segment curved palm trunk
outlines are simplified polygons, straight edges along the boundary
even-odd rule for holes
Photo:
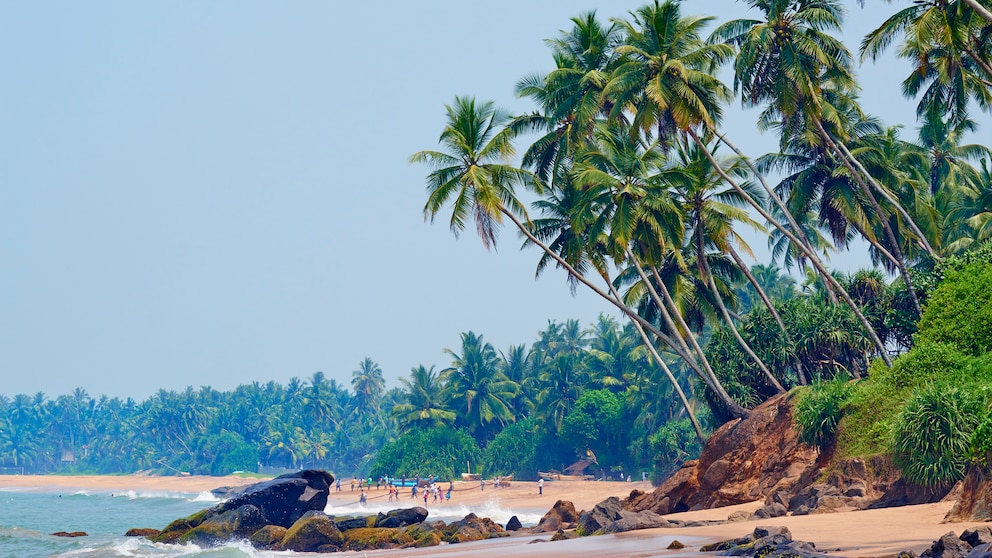
[[[702,236],[702,229],[697,227],[696,241],[697,251],[697,263],[702,278],[710,288],[716,301],[721,314],[738,343],[745,352],[759,368],[766,379],[779,393],[784,393],[784,389],[764,363],[752,349],[748,343],[743,339],[727,309],[722,296],[719,292],[713,275],[707,263]]]
[[[728,246],[728,252],[754,288],[781,330],[789,346],[794,347],[794,342],[780,315],[775,308],[767,294],[751,272],[738,253],[734,250],[732,246]],[[798,377],[801,385],[807,385],[807,381],[801,361],[798,357],[793,356],[792,360],[797,372]]]
[[[964,3],[973,9],[984,19],[990,23],[992,23],[992,13],[980,3],[976,0],[962,0]]]
[[[500,210],[502,214],[508,217],[527,238],[563,267],[574,277],[601,297],[609,302],[627,316],[645,328],[671,348],[718,394],[722,393],[726,396],[726,400],[721,397],[731,415],[738,419],[747,416],[747,411],[735,403],[718,383],[714,387],[711,379],[699,369],[699,365],[687,354],[683,352],[677,343],[620,301],[615,300],[589,281],[586,277],[579,273],[567,262],[532,234],[509,210],[501,206]]]
[[[832,285],[855,314],[878,351],[886,366],[891,368],[892,363],[885,347],[870,323],[844,288],[825,268],[817,255],[796,237],[790,230],[779,223],[735,181],[725,173],[702,141],[693,130],[687,130],[697,145],[703,152],[720,175],[726,181],[758,212],[792,242],[801,249],[828,285]],[[767,185],[761,177],[761,182],[769,193],[780,207],[784,207],[784,203]],[[791,215],[785,212],[793,222]]]
[[[672,385],[688,415],[698,438],[701,444],[705,444],[705,436],[697,419],[685,394],[674,375],[663,360],[644,330],[638,322],[632,320],[632,323],[641,337],[644,344],[647,348]],[[620,300],[619,295],[611,284],[610,289],[617,300]]]
[[[777,229],[784,234],[812,261],[815,251],[784,202],[767,183],[762,175],[746,155],[723,135],[714,131],[713,133],[725,144],[733,150],[737,156],[741,158],[749,169],[758,180],[765,192],[786,218],[794,234],[792,235],[787,234],[782,226],[769,215],[765,217]],[[827,292],[830,302],[835,304],[839,301],[831,283],[825,279]],[[753,199],[750,203],[754,205]]]
[[[628,246],[624,246],[625,255],[630,259],[663,316],[667,326],[673,332],[673,336],[685,347],[685,336],[691,340],[693,349],[706,373],[709,377],[709,382],[701,373],[700,376],[715,393],[724,405],[728,407],[735,416],[739,412],[746,412],[734,402],[730,395],[726,392],[711,366],[704,352],[698,344],[674,303],[671,303],[671,315],[666,308],[665,303],[660,300],[656,291],[639,262]],[[655,277],[660,284],[660,288],[666,293],[665,302],[671,302],[671,296],[656,270],[652,269]],[[679,329],[672,321],[673,313],[685,329]],[[737,409],[732,409],[735,405]],[[683,336],[682,331],[686,332]]]
[[[843,163],[862,190],[879,219],[892,249],[892,259],[898,269],[906,285],[918,317],[923,313],[905,262],[905,257],[893,230],[880,205],[868,185],[854,168],[854,164],[859,168],[862,174],[870,180],[878,191],[898,208],[902,208],[885,190],[850,153],[845,146],[842,152],[838,146],[840,142],[834,142],[823,126],[819,119],[816,119],[817,128],[822,138],[835,153],[840,156]],[[903,207],[902,212],[910,222],[911,227],[925,245],[929,253],[933,255],[932,250],[913,221]]]

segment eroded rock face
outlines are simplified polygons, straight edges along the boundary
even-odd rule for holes
[[[976,466],[971,466],[964,480],[961,493],[952,509],[945,518],[945,522],[984,521],[992,521],[992,477],[980,468]]]
[[[797,434],[792,427],[791,402],[787,394],[770,400],[751,411],[747,418],[730,421],[719,428],[708,441],[699,459],[685,463],[682,468],[651,493],[632,495],[622,503],[626,510],[649,510],[660,514],[733,505],[761,499],[776,491],[791,489],[807,471],[817,469],[818,451],[799,443]]]

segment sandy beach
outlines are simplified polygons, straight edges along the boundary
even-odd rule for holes
[[[376,552],[382,556],[430,556],[434,555],[496,557],[512,551],[515,558],[546,556],[661,556],[677,554],[665,549],[672,540],[679,540],[688,546],[678,553],[685,554],[708,542],[743,536],[759,525],[785,525],[791,530],[795,539],[813,542],[818,549],[833,555],[853,558],[891,555],[903,550],[922,551],[943,534],[952,531],[958,534],[981,523],[942,524],[942,519],[954,503],[943,502],[896,508],[798,516],[688,528],[647,530],[554,543],[529,544],[538,539],[547,540],[551,535],[520,534],[507,539],[412,550]],[[571,500],[578,509],[587,509],[609,496],[625,497],[632,489],[651,490],[650,483],[592,482],[545,482],[544,495],[538,495],[536,483],[515,481],[507,488],[479,490],[478,483],[456,482],[452,502],[465,505],[479,505],[496,500],[501,507],[516,510],[547,510],[559,499]],[[0,476],[0,489],[60,491],[81,490],[108,492],[129,490],[142,491],[172,491],[198,493],[222,486],[249,484],[258,480],[237,477],[71,476]],[[733,511],[758,509],[761,502],[736,506],[668,515],[669,519],[696,520],[725,520]],[[358,501],[358,490],[350,491],[350,480],[342,483],[343,492],[331,491],[333,503],[346,504]],[[369,495],[372,501],[386,500],[386,490],[375,491],[374,485]],[[412,505],[414,501],[405,493],[397,506]]]

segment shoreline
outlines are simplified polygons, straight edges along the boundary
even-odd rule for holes
[[[572,558],[579,556],[639,556],[695,554],[701,544],[744,536],[760,525],[788,526],[795,540],[813,542],[819,551],[842,557],[888,556],[906,550],[919,554],[945,533],[952,531],[960,535],[964,530],[989,524],[985,523],[942,523],[943,518],[953,505],[952,500],[936,503],[880,509],[793,516],[693,527],[653,529],[533,545],[534,540],[547,541],[553,533],[515,534],[511,537],[467,544],[414,549],[376,551],[377,555],[389,557],[409,556],[450,555],[498,558],[510,551],[517,558],[556,556]],[[452,506],[482,506],[495,503],[501,507],[522,513],[533,511],[543,514],[559,499],[572,501],[577,510],[588,509],[609,496],[624,498],[634,489],[651,490],[650,482],[575,481],[544,482],[544,495],[538,495],[537,482],[514,481],[509,488],[479,490],[477,483],[458,481],[451,502],[427,504],[428,509]],[[251,484],[265,479],[237,477],[219,477],[97,476],[0,475],[0,490],[117,492],[130,491],[203,493],[219,487]],[[762,501],[728,507],[671,514],[665,518],[687,521],[706,520],[726,520],[734,511],[753,511],[762,506]],[[331,489],[329,505],[347,505],[358,501],[359,490],[351,491],[349,484],[342,483],[342,492]],[[377,505],[386,504],[387,492],[373,487],[368,498]],[[412,500],[407,491],[395,504],[397,508],[422,505],[421,499]],[[664,550],[676,538],[688,546],[677,551]]]

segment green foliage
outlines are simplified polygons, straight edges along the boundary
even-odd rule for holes
[[[973,434],[980,421],[983,410],[983,401],[977,392],[943,384],[934,384],[917,391],[909,400],[897,418],[893,431],[894,460],[906,477],[913,482],[922,486],[945,486],[963,478],[969,461],[969,452]]]
[[[843,408],[850,394],[849,384],[844,380],[839,378],[832,381],[815,383],[807,389],[802,390],[797,397],[793,412],[793,420],[800,434],[800,440],[805,444],[822,448],[827,447],[833,440],[838,425],[843,415]]]
[[[687,418],[668,422],[649,438],[650,447],[655,457],[651,474],[652,483],[658,484],[680,468],[684,461],[698,457],[701,451],[701,446],[690,422]]]
[[[446,426],[408,432],[380,449],[369,470],[374,478],[381,475],[414,477],[418,475],[424,477],[432,474],[439,478],[446,479],[454,478],[457,471],[461,471],[466,461],[473,464],[480,463],[482,452],[472,437],[462,431]]]
[[[965,265],[961,270],[949,272],[945,281],[932,294],[919,323],[918,343],[935,343],[940,342],[952,344],[966,354],[977,356],[992,351],[992,265],[979,263]]]
[[[992,464],[992,412],[986,409],[985,415],[972,434],[970,449],[970,455],[974,463],[987,470]]]
[[[554,469],[562,470],[574,457],[574,451],[560,440],[546,422],[532,417],[509,426],[496,436],[484,450],[484,472],[488,475],[503,475],[512,473],[519,479],[536,479],[538,471]]]
[[[621,464],[624,456],[620,454],[620,449],[626,447],[623,422],[624,404],[623,397],[608,390],[588,390],[581,395],[570,412],[563,420],[560,435],[563,443],[572,447],[580,453],[587,449],[592,449],[596,454],[600,465],[606,467]]]

